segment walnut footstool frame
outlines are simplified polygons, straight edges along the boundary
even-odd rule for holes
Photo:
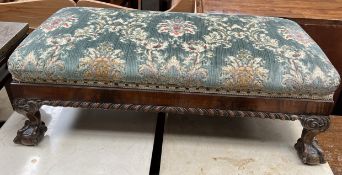
[[[36,145],[42,139],[47,128],[41,118],[39,109],[42,105],[72,107],[81,108],[94,108],[110,110],[128,110],[148,112],[157,112],[178,113],[182,114],[189,113],[202,115],[236,117],[252,117],[276,119],[287,120],[300,120],[304,129],[301,136],[295,145],[298,154],[304,163],[313,165],[316,164],[325,163],[324,155],[317,143],[315,136],[320,133],[325,131],[329,128],[330,120],[329,115],[333,107],[333,101],[314,100],[302,99],[256,97],[248,96],[230,96],[219,94],[210,94],[147,90],[119,88],[98,87],[76,86],[41,84],[29,84],[12,81],[7,87],[14,109],[18,112],[24,114],[28,118],[23,128],[19,130],[14,140],[15,143],[26,145]]]

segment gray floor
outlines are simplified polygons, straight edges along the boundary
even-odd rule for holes
[[[2,88],[0,91],[0,121],[5,121],[9,118],[13,111],[9,100],[5,88]]]
[[[224,174],[233,175],[333,175],[328,163],[315,166],[308,166],[303,164],[298,157],[293,145],[301,134],[302,127],[299,121],[287,121],[252,118],[235,118],[213,117],[182,115],[170,115],[166,120],[163,142],[161,168],[161,175],[177,175],[181,174],[212,175]]]
[[[41,109],[42,118],[48,127],[45,137],[39,145],[34,147],[30,147],[14,144],[12,140],[16,134],[17,130],[22,127],[26,119],[23,115],[14,112],[0,130],[0,174],[3,175],[144,175],[148,175],[151,161],[154,139],[154,131],[156,123],[156,115],[145,113],[121,112],[93,110],[84,110],[69,108],[43,106]]]
[[[149,174],[150,165],[154,141],[154,134],[156,122],[156,114],[150,113],[117,112],[113,111],[87,110],[69,108],[43,106],[41,110],[42,118],[48,127],[45,137],[37,147],[28,147],[16,145],[12,142],[18,128],[22,127],[25,120],[24,116],[14,112],[8,120],[0,130],[0,165],[1,175],[92,175],[96,174],[107,175],[136,175]],[[302,128],[299,122],[248,118],[227,118],[183,115],[171,115],[166,118],[160,175],[263,175],[333,175],[328,163],[316,166],[307,166],[302,164],[296,154],[293,144],[299,136]]]

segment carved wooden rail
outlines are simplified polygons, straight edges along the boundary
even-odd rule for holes
[[[296,115],[281,113],[274,113],[260,112],[246,111],[226,110],[214,109],[192,108],[177,107],[163,106],[147,105],[125,104],[101,103],[90,102],[70,101],[53,101],[49,100],[29,99],[14,99],[14,108],[19,111],[29,112],[29,110],[38,110],[41,106],[45,105],[52,106],[71,107],[78,108],[101,109],[110,110],[118,110],[129,111],[127,110],[146,112],[161,112],[183,114],[194,114],[212,116],[240,117],[249,117],[264,118],[286,120],[292,120],[292,121],[300,119],[305,118],[305,115]]]

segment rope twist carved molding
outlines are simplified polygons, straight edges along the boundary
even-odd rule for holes
[[[162,106],[147,105],[121,104],[88,102],[51,100],[25,99],[19,98],[21,99],[15,99],[13,103],[15,110],[26,115],[30,119],[25,122],[24,127],[18,131],[14,142],[18,144],[29,145],[37,145],[39,141],[43,138],[47,128],[41,120],[39,109],[42,105],[67,107],[84,108],[115,110],[122,110],[126,111],[128,110],[148,112],[164,112],[185,114],[185,113],[205,115],[214,116],[214,115],[232,117],[250,117],[265,118],[287,120],[295,120],[299,119],[304,127],[301,138],[296,142],[295,147],[299,156],[305,164],[315,165],[326,162],[323,152],[314,137],[321,132],[323,132],[329,128],[330,119],[329,116],[301,115],[294,115],[282,113],[270,113],[262,112],[240,111],[212,109],[190,108]]]
[[[286,120],[294,120],[303,119],[305,124],[310,128],[316,127],[316,125],[321,126],[321,122],[324,122],[325,119],[321,119],[321,116],[313,117],[315,116],[310,117],[305,115],[297,115],[281,113],[272,113],[262,112],[246,111],[226,110],[214,109],[192,108],[175,107],[165,106],[146,105],[126,104],[100,103],[90,102],[70,101],[50,100],[28,99],[24,99],[20,98],[14,100],[14,105],[15,109],[19,112],[30,112],[39,109],[42,105],[55,106],[67,107],[82,108],[99,109],[112,110],[118,110],[129,111],[127,110],[146,112],[162,112],[184,114],[195,114],[213,116],[241,117],[249,117],[264,118]]]

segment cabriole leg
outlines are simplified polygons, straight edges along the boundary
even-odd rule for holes
[[[326,131],[329,127],[330,123],[330,117],[328,116],[305,116],[300,119],[303,129],[302,134],[295,145],[295,147],[300,157],[305,164],[313,165],[322,164],[326,162],[322,149],[319,147],[318,142],[315,137],[317,135],[322,132]]]
[[[18,113],[24,114],[29,120],[25,120],[25,124],[19,131],[18,129],[17,135],[14,139],[14,143],[19,144],[30,146],[36,145],[42,140],[47,129],[44,122],[41,121],[41,116],[39,111],[40,105],[33,101],[26,100],[20,99],[22,100],[15,100],[13,105],[15,109]]]

